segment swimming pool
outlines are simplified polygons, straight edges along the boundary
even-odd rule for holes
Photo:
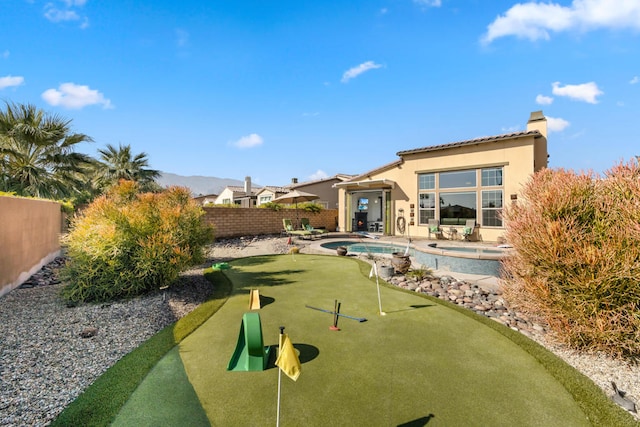
[[[410,248],[409,253],[412,259],[413,265],[423,266],[433,270],[500,277],[501,273],[501,259],[508,255],[508,251],[497,249],[473,246],[445,246],[441,247],[436,244],[431,244],[426,247]],[[320,246],[326,249],[335,249],[340,246],[345,246],[352,253],[391,254],[395,252],[405,253],[406,246],[387,244],[380,242],[365,243],[360,241],[344,240],[324,243]]]
[[[327,249],[335,249],[341,246],[347,247],[348,252],[362,253],[391,254],[395,252],[400,252],[404,253],[406,249],[406,246],[402,246],[382,243],[365,243],[357,241],[350,241],[346,240],[344,241],[337,241],[324,243],[320,245]],[[413,255],[414,251],[410,249],[409,255]]]

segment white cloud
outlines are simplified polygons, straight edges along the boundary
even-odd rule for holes
[[[536,98],[536,103],[542,105],[549,105],[553,103],[554,98],[546,96],[539,94]]]
[[[634,0],[617,1],[605,0],[573,0],[570,6],[563,6],[559,4],[548,2],[538,2],[518,3],[513,6],[502,15],[498,16],[488,27],[486,33],[482,38],[482,42],[487,44],[498,38],[508,36],[515,36],[533,41],[541,39],[550,40],[550,32],[577,31],[588,31],[598,29],[625,29],[640,30],[640,1]]]
[[[381,68],[383,66],[372,61],[367,61],[355,67],[353,67],[345,72],[342,77],[341,82],[345,83],[363,73],[373,69]]]
[[[257,134],[253,133],[249,135],[241,137],[237,141],[230,143],[238,148],[250,148],[264,144],[263,138]]]
[[[80,6],[80,7],[85,5],[86,4],[86,0],[63,0],[63,2],[68,6],[66,7]]]
[[[388,13],[388,9],[387,8],[384,8],[380,9],[380,14],[383,15],[387,14]]]
[[[431,7],[440,7],[441,5],[441,0],[414,0],[414,3],[424,6]]]
[[[321,170],[317,170],[316,172],[309,176],[309,180],[313,181],[317,180],[321,180],[329,177],[329,175],[325,172]]]
[[[514,125],[516,126],[502,127],[501,130],[504,133],[512,133],[517,132],[520,130],[520,126],[518,125]]]
[[[77,85],[73,83],[64,83],[59,86],[59,89],[49,89],[42,93],[42,98],[51,105],[56,106],[60,106],[71,109],[78,109],[92,105],[101,105],[106,109],[113,108],[110,100],[105,98],[103,94],[96,90],[91,89],[85,85]]]
[[[560,132],[570,126],[569,122],[561,118],[557,118],[546,116],[547,122],[547,127],[549,132]]]
[[[632,84],[636,84],[640,82],[640,77],[636,76],[634,76],[630,81],[629,83]]]
[[[0,77],[0,90],[4,89],[8,87],[15,87],[24,84],[24,77],[20,76],[6,76],[4,77]]]
[[[4,50],[0,56],[4,59],[5,59],[9,58],[10,54],[10,51],[9,50],[5,50],[5,52]]]
[[[50,4],[45,13],[45,17],[50,21],[55,23],[59,22],[80,20],[80,16],[76,12],[72,10],[64,10],[58,9],[54,7]]]
[[[596,82],[592,82],[576,85],[566,85],[561,87],[559,82],[554,82],[552,85],[552,94],[559,96],[565,96],[575,100],[587,102],[587,103],[595,104],[599,101],[595,97],[605,94],[597,86]]]
[[[72,8],[77,7],[81,7],[86,4],[86,0],[63,0],[64,6],[65,7],[59,8],[53,3],[46,3],[44,17],[50,21],[55,23],[71,21],[80,21],[80,28],[85,29],[89,27],[89,21],[88,17],[79,15],[77,11]]]

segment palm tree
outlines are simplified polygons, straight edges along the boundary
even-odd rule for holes
[[[76,144],[93,141],[89,136],[78,133],[71,133],[70,126],[71,120],[67,120],[57,115],[48,114],[33,105],[6,103],[6,111],[0,111],[0,191],[13,192],[19,195],[45,198],[60,199],[77,194],[87,185],[86,167],[91,161],[90,157],[74,151]]]
[[[115,184],[120,180],[129,180],[137,182],[143,189],[158,189],[154,180],[160,176],[159,170],[147,169],[148,163],[147,155],[145,152],[132,156],[130,144],[125,146],[121,145],[117,148],[109,144],[103,149],[99,149],[99,160],[96,172],[96,178],[99,186],[103,188]]]

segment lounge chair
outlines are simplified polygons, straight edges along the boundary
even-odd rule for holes
[[[471,241],[474,237],[476,222],[476,221],[472,219],[470,220],[466,220],[466,223],[463,229],[462,238],[466,241]]]
[[[314,234],[322,235],[328,233],[328,230],[324,229],[316,229],[310,225],[309,219],[307,218],[302,218],[300,219],[303,230],[308,231],[309,231]]]
[[[296,230],[293,225],[291,220],[289,219],[283,219],[283,224],[285,233],[290,236],[299,236],[303,238],[306,237],[312,238],[313,234],[311,231],[303,230]]]
[[[436,219],[429,219],[428,225],[429,229],[429,237],[430,239],[432,234],[438,239],[444,239],[443,231],[440,227],[439,221]]]

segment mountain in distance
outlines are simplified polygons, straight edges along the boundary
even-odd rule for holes
[[[175,186],[188,187],[194,196],[214,194],[218,195],[228,186],[239,186],[244,187],[244,180],[201,176],[183,176],[171,173],[160,171],[160,177],[155,180],[161,187]],[[261,186],[252,185],[253,188],[258,188]]]

